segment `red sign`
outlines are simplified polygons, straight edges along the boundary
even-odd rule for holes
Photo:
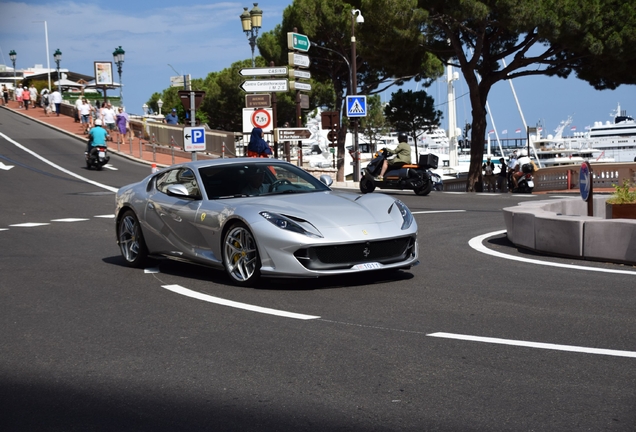
[[[272,120],[269,112],[263,109],[259,109],[254,111],[254,112],[251,116],[251,122],[254,126],[262,129],[266,128],[270,125]]]

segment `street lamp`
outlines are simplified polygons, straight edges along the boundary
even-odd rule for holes
[[[117,66],[118,70],[120,90],[120,106],[123,106],[123,86],[121,78],[122,72],[122,66],[124,62],[125,52],[120,45],[113,53],[114,62]]]
[[[62,57],[62,53],[58,48],[54,53],[54,59],[57,65],[57,71],[58,87],[58,91],[61,95],[61,85],[60,68],[60,64]]]
[[[258,32],[262,25],[262,17],[263,11],[258,7],[258,3],[253,3],[254,7],[248,12],[248,8],[244,6],[244,12],[240,16],[242,24],[242,28],[246,35],[247,36],[252,53],[252,67],[255,67],[255,52],[256,40],[258,36]]]
[[[11,60],[13,65],[14,75],[14,83],[13,87],[14,89],[14,100],[15,98],[15,90],[17,81],[16,74],[16,70],[15,66],[16,62],[17,54],[15,50],[11,50],[9,54]]]
[[[145,102],[142,106],[142,108],[144,112],[144,116],[147,116],[148,114],[148,106]]]
[[[355,23],[364,23],[364,19],[359,9],[353,9],[351,12],[352,16],[351,25],[351,41],[352,83],[352,87],[351,91],[354,96],[357,94],[357,76],[356,53]],[[358,136],[358,121],[356,117],[354,120],[354,158],[353,163],[354,167],[353,176],[353,181],[360,181],[360,175],[359,147]]]
[[[161,116],[162,114],[162,110],[163,102],[160,98],[157,102],[157,104],[159,111],[159,115]]]

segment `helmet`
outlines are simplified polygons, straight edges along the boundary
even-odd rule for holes
[[[520,156],[523,157],[527,156],[528,155],[527,150],[523,149],[525,150],[521,150],[520,152]]]
[[[406,133],[402,132],[401,131],[398,135],[398,142],[408,142],[408,137]]]
[[[102,120],[100,119],[96,119],[95,122],[94,122],[96,126],[101,126],[102,124]]]

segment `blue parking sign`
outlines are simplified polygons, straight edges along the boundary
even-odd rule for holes
[[[347,117],[366,117],[367,111],[366,96],[347,96],[346,100],[347,102]]]
[[[206,151],[206,144],[205,129],[202,127],[185,127],[184,130],[184,151]]]

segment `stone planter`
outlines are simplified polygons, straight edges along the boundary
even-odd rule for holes
[[[620,218],[625,219],[636,219],[636,203],[624,204],[612,204],[606,203],[606,219],[616,219]]]

